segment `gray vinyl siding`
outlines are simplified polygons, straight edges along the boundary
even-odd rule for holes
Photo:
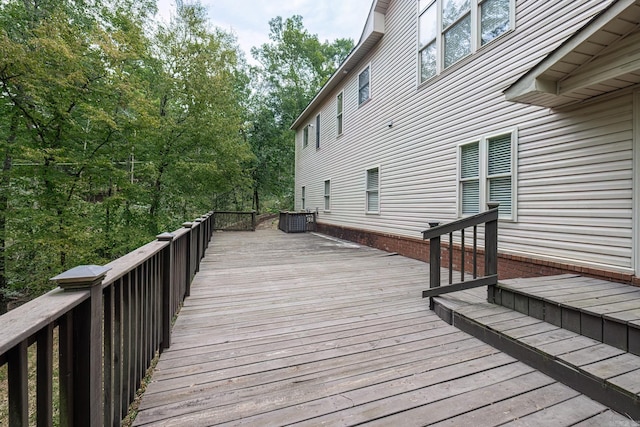
[[[516,1],[516,30],[505,34],[422,85],[418,84],[417,38],[417,5],[415,1],[391,1],[385,17],[385,35],[358,67],[350,71],[343,84],[327,95],[321,109],[311,112],[309,123],[319,112],[322,118],[320,151],[312,144],[302,149],[302,126],[296,131],[296,207],[300,208],[300,188],[306,186],[307,208],[320,211],[319,220],[326,223],[418,238],[430,220],[451,221],[457,218],[457,146],[497,131],[517,129],[517,222],[500,221],[499,251],[587,265],[597,265],[625,271],[632,269],[633,213],[633,101],[630,92],[576,109],[557,111],[504,101],[503,91],[603,8],[610,4],[609,0],[539,1]],[[365,206],[365,170],[380,167],[380,213],[367,216]],[[371,100],[358,107],[358,75],[367,65],[371,66]],[[337,94],[342,91],[344,95],[343,135],[337,137],[335,114]],[[331,212],[324,212],[324,182],[331,178]]]

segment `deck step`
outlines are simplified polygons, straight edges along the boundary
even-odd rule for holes
[[[531,279],[514,279],[501,281],[496,291],[496,303],[528,315],[636,355],[640,355],[640,288],[628,285],[574,275],[561,275]]]
[[[593,338],[562,327],[557,322],[553,323],[511,308],[486,302],[486,289],[472,289],[434,298],[435,312],[445,321],[524,362],[599,402],[635,420],[640,419],[640,356]]]

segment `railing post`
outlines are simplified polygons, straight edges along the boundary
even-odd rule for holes
[[[208,215],[204,215],[200,218],[202,218],[203,232],[204,239],[203,240],[203,252],[207,250],[205,249],[208,248],[209,238],[209,228],[210,224]]]
[[[196,243],[197,241],[196,248],[197,252],[196,253],[196,264],[195,273],[199,272],[200,266],[200,262],[203,256],[202,247],[202,219],[197,217],[194,221],[196,233]]]
[[[213,216],[213,212],[209,212],[211,213],[208,213],[208,238],[209,242],[212,240],[213,236],[214,229]]]
[[[440,287],[441,265],[441,259],[440,255],[441,249],[441,239],[439,235],[430,239],[430,288]],[[441,223],[437,222],[430,222],[429,224],[431,228],[438,226]],[[433,310],[434,306],[433,299],[431,298],[429,299],[430,309]]]
[[[200,249],[201,247],[200,256],[201,257],[199,261],[203,258],[204,258],[207,246],[208,237],[207,232],[207,223],[206,216],[201,216],[199,220],[200,220],[200,230],[201,242]]]
[[[171,331],[171,327],[172,319],[174,314],[171,309],[172,305],[173,257],[173,243],[174,235],[171,233],[164,233],[157,236],[158,241],[169,242],[166,248],[163,249],[162,262],[162,308],[161,306],[162,341],[159,349],[161,353],[166,349],[170,347]]]
[[[497,274],[498,256],[498,220],[497,219],[486,222],[485,226],[485,270],[484,275],[487,276]],[[489,285],[487,289],[487,300],[491,303],[495,303],[495,297],[496,287],[493,285]],[[487,205],[489,210],[498,209],[500,203],[490,202]]]
[[[85,291],[89,292],[89,298],[83,302],[73,310],[72,354],[64,357],[71,357],[72,362],[71,383],[69,389],[65,390],[61,389],[61,392],[71,392],[73,396],[64,396],[71,402],[72,414],[61,414],[61,425],[76,425],[99,426],[103,424],[103,353],[103,346],[102,329],[103,325],[102,288],[101,284],[109,268],[93,265],[89,266],[79,266],[65,272],[51,279],[56,282],[64,291]]]
[[[252,211],[252,231],[255,231],[256,229],[256,210]]]
[[[184,228],[191,230],[186,234],[186,245],[185,254],[186,254],[185,261],[185,270],[186,278],[185,276],[186,284],[185,297],[190,295],[191,275],[191,259],[192,237],[192,230],[193,224],[190,222],[186,222],[182,224]]]

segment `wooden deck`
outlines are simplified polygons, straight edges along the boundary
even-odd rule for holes
[[[171,348],[163,354],[143,398],[135,425],[245,425],[270,426],[294,424],[307,425],[430,425],[473,426],[514,425],[626,425],[627,419],[439,319],[420,296],[428,286],[428,264],[311,234],[285,234],[279,231],[266,230],[253,233],[216,233],[173,330]]]

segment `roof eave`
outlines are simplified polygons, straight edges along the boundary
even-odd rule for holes
[[[560,95],[557,81],[546,79],[543,76],[566,56],[590,38],[628,8],[638,4],[638,0],[617,0],[597,15],[587,24],[535,66],[504,91],[505,99],[509,101],[548,107],[554,107],[572,102],[571,98]]]
[[[311,114],[324,100],[351,72],[358,64],[371,50],[383,36],[385,32],[385,15],[388,4],[388,1],[375,0],[372,5],[361,37],[357,45],[342,63],[291,126],[290,129],[294,130],[298,128],[307,121]]]

